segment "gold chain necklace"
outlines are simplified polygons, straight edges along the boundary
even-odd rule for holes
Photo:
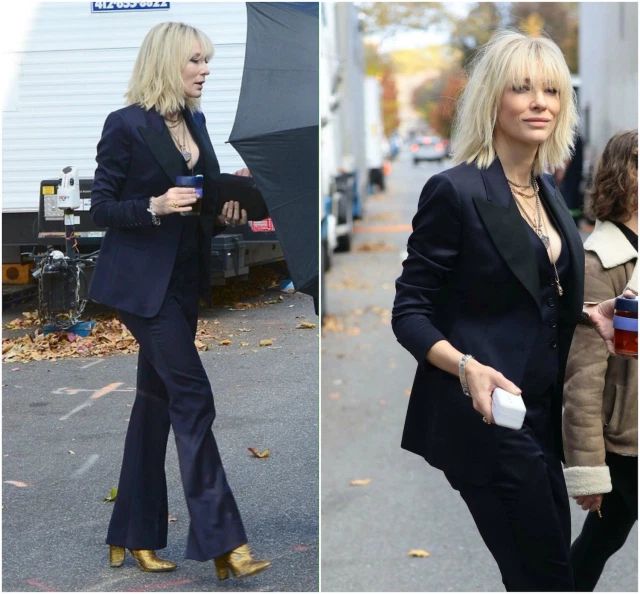
[[[564,292],[560,282],[559,276],[555,262],[550,239],[542,213],[541,201],[539,194],[539,187],[532,173],[532,185],[535,197],[535,221],[526,211],[524,205],[520,203],[516,193],[512,190],[512,194],[519,210],[532,228],[543,244],[548,253],[549,259],[554,271],[554,282],[558,295],[562,296]]]
[[[167,127],[171,137],[179,150],[185,162],[187,163],[192,159],[192,154],[187,143],[186,126],[183,119],[179,118],[178,122],[173,126],[169,126],[167,123]],[[180,130],[182,132],[180,140],[176,134],[174,134],[173,129],[178,127],[182,123]]]

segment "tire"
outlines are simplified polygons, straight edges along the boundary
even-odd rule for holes
[[[335,251],[338,252],[349,252],[351,249],[351,233],[337,237],[337,245]]]

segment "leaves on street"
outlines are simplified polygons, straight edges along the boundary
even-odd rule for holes
[[[364,478],[366,479],[354,479],[349,482],[350,486],[366,486],[370,484],[372,479],[368,478]]]
[[[30,486],[29,484],[23,481],[13,480],[5,480],[4,482],[13,486],[20,488],[26,488]]]
[[[271,455],[269,449],[266,449],[261,451],[256,448],[252,447],[249,447],[248,450],[252,455],[253,457],[261,459],[267,458]]]
[[[109,494],[105,497],[103,501],[106,502],[113,502],[116,500],[117,496],[117,491],[118,491],[117,487],[112,487],[109,492]]]
[[[428,551],[421,549],[412,549],[408,552],[408,556],[412,557],[421,558],[425,558],[431,556],[431,555]]]

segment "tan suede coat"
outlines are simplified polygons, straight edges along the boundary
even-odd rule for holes
[[[565,475],[569,496],[607,493],[611,490],[610,474],[605,462],[605,451],[628,456],[637,456],[637,361],[610,355],[603,341],[593,328],[579,324],[575,332],[567,364],[564,389],[563,435],[566,462]],[[637,290],[634,270],[638,254],[620,230],[612,223],[598,221],[594,231],[585,242],[585,302],[599,302],[620,295],[628,285]]]

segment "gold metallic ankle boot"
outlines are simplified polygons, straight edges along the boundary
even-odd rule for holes
[[[125,548],[120,546],[113,545],[109,545],[109,561],[111,567],[119,567],[123,565],[125,557]]]
[[[129,549],[129,551],[136,561],[139,568],[144,571],[151,572],[166,572],[175,570],[177,566],[173,562],[159,558],[153,550],[136,549]],[[109,545],[109,557],[111,567],[119,567],[123,565],[125,557],[125,548],[114,545]]]
[[[265,560],[257,560],[253,558],[248,544],[244,544],[221,556],[214,559],[217,576],[220,581],[229,578],[229,571],[236,577],[247,577],[258,573],[268,568],[272,562]]]

